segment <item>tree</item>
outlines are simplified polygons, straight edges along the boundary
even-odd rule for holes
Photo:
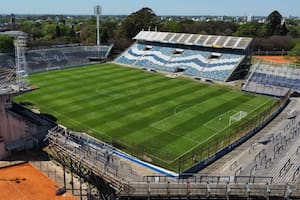
[[[152,27],[157,25],[156,21],[157,17],[155,13],[149,8],[142,8],[142,9],[134,13],[133,13],[127,17],[122,21],[120,26],[117,31],[117,36],[120,37],[132,38],[133,37],[140,31],[143,29],[147,29],[152,26]]]
[[[173,32],[182,32],[180,26],[178,22],[174,20],[167,20],[162,26],[162,31]]]
[[[61,33],[60,26],[56,25],[55,34],[56,37],[60,37],[61,35]]]
[[[268,16],[267,21],[267,27],[268,35],[286,35],[288,31],[285,23],[282,23],[283,18],[282,17],[280,13],[276,10],[275,10]]]
[[[287,34],[289,31],[286,26],[286,23],[285,22],[280,26],[278,34],[281,35],[287,35]]]
[[[296,57],[297,58],[297,62],[300,62],[300,43],[297,43],[294,47],[289,53],[288,55],[292,57]]]
[[[4,35],[0,35],[0,52],[5,53],[10,53],[14,51],[14,38],[10,36]]]
[[[261,24],[260,24],[257,22],[252,22],[248,23],[245,24],[241,25],[240,25],[235,33],[236,36],[259,37],[263,37],[267,34],[266,32],[265,25]]]
[[[100,30],[101,38],[101,42],[104,43],[108,43],[109,39],[113,38],[114,34],[115,29],[116,30],[118,23],[119,22],[115,21],[107,19],[107,20],[102,21],[101,24]]]
[[[51,23],[47,23],[43,25],[42,33],[43,33],[45,41],[46,40],[51,40],[55,38],[56,34],[56,25]]]
[[[96,29],[95,25],[87,25],[84,27],[83,28],[80,33],[80,37],[81,41],[82,42],[86,44],[96,44]]]
[[[255,50],[270,51],[280,51],[284,50],[285,51],[289,51],[293,48],[294,44],[293,40],[291,37],[285,36],[280,36],[277,35],[266,38],[254,38],[253,45],[253,49]]]

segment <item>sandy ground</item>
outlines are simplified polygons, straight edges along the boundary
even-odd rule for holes
[[[273,62],[278,63],[292,63],[296,61],[298,59],[294,58],[290,58],[283,56],[256,56],[254,57],[260,59]]]
[[[25,163],[17,165],[0,169],[0,187],[1,195],[0,199],[11,200],[75,200],[75,198],[68,192],[60,196],[56,196],[55,192],[57,188],[56,184],[45,175],[38,170],[29,163]]]

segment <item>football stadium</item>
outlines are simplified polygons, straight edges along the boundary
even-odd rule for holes
[[[277,63],[253,56],[253,38],[247,37],[140,30],[132,39],[132,44],[113,58],[109,57],[115,45],[100,45],[99,34],[97,45],[59,45],[46,48],[34,49],[27,49],[27,35],[21,31],[8,31],[0,33],[14,37],[15,55],[0,54],[0,158],[13,163],[12,168],[34,166],[57,183],[56,195],[67,194],[77,195],[82,199],[299,199],[300,143],[300,67],[293,63]],[[36,153],[41,151],[47,154],[46,158],[38,161]],[[0,171],[5,171],[9,167],[0,165]],[[25,162],[34,158],[33,165]],[[18,156],[26,152],[26,158]],[[23,162],[15,164],[20,157]],[[33,157],[28,151],[35,152]]]

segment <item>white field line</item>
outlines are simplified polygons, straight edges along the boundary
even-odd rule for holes
[[[64,115],[55,111],[52,109],[47,108],[46,110],[50,110],[57,114],[58,115],[59,115],[67,119],[68,119],[73,122],[79,125],[82,125],[82,123],[78,122],[78,121]],[[101,134],[106,136],[112,139],[111,136],[108,135],[102,132],[98,132],[100,131],[94,129],[90,127],[86,127],[89,129],[95,132],[96,133],[101,133]],[[165,160],[154,155],[148,152],[145,152],[149,155],[150,155],[158,160],[163,161],[161,162],[166,162],[166,160]],[[168,163],[172,163],[168,161],[167,161]]]
[[[216,131],[220,129],[218,128],[216,128],[208,125],[210,122],[214,120],[217,121],[216,119],[220,119],[219,118],[223,119],[226,117],[219,117],[221,116],[228,115],[226,114],[232,112],[232,111],[236,113],[240,111],[238,111],[233,109],[234,110],[230,110],[220,115],[205,123],[204,126],[210,129],[216,130]]]
[[[155,127],[151,125],[149,126],[160,131],[165,132],[171,135],[185,139],[194,143],[198,144],[199,143],[195,142],[196,141],[188,137],[175,134],[175,133],[168,131],[166,131],[157,127]]]
[[[192,148],[179,156],[171,161],[171,163],[178,159],[189,152],[193,151],[195,149],[206,142],[210,139],[218,134],[224,130],[229,127],[229,125],[225,127],[211,136],[209,137],[205,140]],[[253,110],[249,113],[247,114],[249,115],[262,107],[271,101],[273,101],[272,97],[271,99],[266,102],[260,106]]]
[[[203,126],[214,131],[217,131],[218,129],[214,127],[210,126],[206,124],[203,125]]]

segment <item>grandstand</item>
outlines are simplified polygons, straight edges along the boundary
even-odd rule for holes
[[[14,55],[4,54],[5,53],[0,53],[0,68],[13,68],[14,66]]]
[[[112,45],[108,46],[102,45],[99,50],[97,46],[75,46],[61,47],[57,47],[46,49],[30,50],[26,52],[26,58],[28,66],[28,72],[30,73],[55,69],[74,66],[83,65],[89,63],[96,58],[101,58],[102,60],[106,60],[113,46]]]
[[[300,92],[300,69],[298,69],[293,66],[286,65],[282,66],[278,66],[266,64],[262,64],[258,63],[254,65],[251,69],[247,79],[243,87],[243,90],[251,92],[277,96],[284,96],[289,89],[296,92]]]
[[[26,72],[31,73],[50,70],[62,68],[75,66],[88,64],[94,61],[106,61],[113,46],[114,45],[101,45],[100,47],[94,46],[68,45],[56,45],[48,48],[38,49],[29,49],[25,52],[26,62]],[[14,68],[15,64],[15,54],[8,54],[0,53],[0,69]],[[4,32],[7,34],[21,34],[18,32],[8,33]]]
[[[232,37],[209,35],[203,35],[187,34],[160,32],[141,31],[138,35],[133,38],[138,42],[135,43],[119,57],[115,61],[122,64],[138,66],[138,67],[174,73],[181,72],[185,75],[195,77],[201,77],[205,79],[220,81],[229,81],[234,80],[244,75],[247,70],[250,57],[249,53],[250,51],[251,38]]]

